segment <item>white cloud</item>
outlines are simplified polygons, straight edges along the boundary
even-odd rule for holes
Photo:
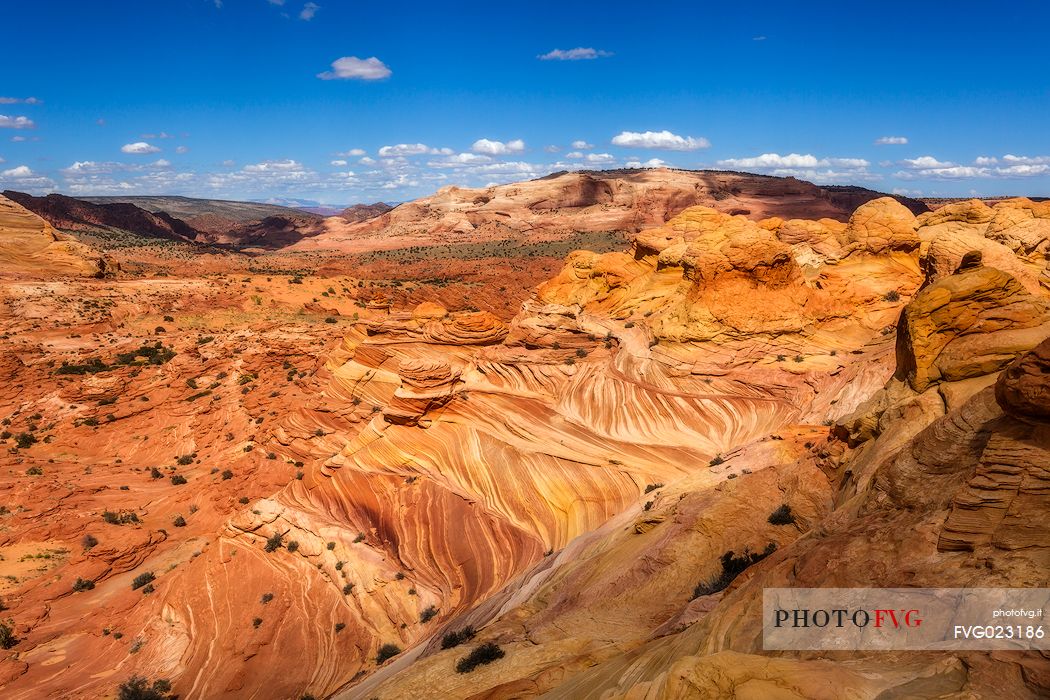
[[[908,138],[903,136],[881,136],[873,142],[877,145],[904,145],[908,144]]]
[[[578,47],[569,50],[555,49],[547,53],[537,56],[541,60],[557,60],[561,61],[570,60],[590,60],[603,57],[609,57],[614,55],[610,52],[602,50],[597,50],[593,48]]]
[[[151,164],[158,168],[167,168],[171,166],[171,163],[165,159],[159,159]]]
[[[358,163],[365,165],[374,165],[377,161],[371,157],[365,156],[360,159]]]
[[[28,140],[27,136],[17,135],[16,136],[12,136],[10,140],[13,142],[23,142]]]
[[[289,159],[283,160],[270,160],[254,164],[247,165],[242,169],[246,172],[255,173],[270,173],[295,172],[303,170],[303,165],[297,161]]]
[[[493,160],[489,156],[470,153],[459,153],[438,161],[431,161],[427,163],[428,166],[442,168],[468,166],[488,163]]]
[[[551,145],[544,146],[543,150],[548,153],[556,153],[560,152],[561,148],[559,146],[551,144]]]
[[[331,64],[332,70],[320,73],[316,76],[323,80],[349,79],[372,80],[385,79],[393,73],[382,61],[375,57],[363,59],[353,56],[338,58]]]
[[[338,167],[342,167],[348,164],[347,160],[339,159],[330,161],[330,165]]]
[[[402,144],[384,146],[379,149],[378,156],[386,158],[419,155],[451,155],[455,152],[448,148],[433,148],[422,143],[410,144]]]
[[[146,142],[136,142],[123,145],[121,151],[128,154],[150,154],[160,152],[161,149]]]
[[[764,41],[768,38],[767,37],[763,35],[759,35],[757,36],[753,36],[752,39],[754,41]]]
[[[589,153],[584,155],[584,161],[590,164],[595,164],[599,165],[604,164],[610,164],[616,161],[616,159],[613,155],[606,153]]]
[[[6,186],[13,186],[22,191],[37,192],[46,192],[55,190],[55,182],[48,177],[38,174],[25,165],[20,165],[13,168],[0,171],[0,181]]]
[[[34,97],[21,98],[7,97],[0,97],[0,104],[27,104],[31,105],[42,104],[42,101]]]
[[[710,147],[710,142],[704,137],[684,137],[664,130],[657,132],[650,131],[642,132],[636,132],[624,131],[612,138],[612,144],[625,147],[683,151],[688,151],[706,148]]]
[[[802,154],[792,153],[785,155],[774,153],[765,153],[758,156],[720,160],[716,163],[721,167],[751,171],[775,176],[794,177],[820,183],[830,183],[843,181],[876,180],[881,177],[869,171],[870,162],[861,158],[819,158],[811,154]]]
[[[666,162],[658,158],[652,158],[644,162],[636,160],[629,161],[625,163],[625,167],[630,168],[655,168],[664,167],[668,165]]]
[[[141,134],[143,135],[139,136],[144,139],[167,139],[174,138],[174,136],[163,131],[162,131],[158,133]]]
[[[934,157],[930,156],[921,156],[913,159],[905,159],[900,163],[908,168],[917,169],[949,168],[955,166],[954,162],[940,161]]]
[[[994,165],[999,162],[998,158],[992,157],[983,156],[979,156],[974,160],[975,165],[982,166]]]
[[[496,141],[483,138],[475,141],[472,146],[472,152],[492,155],[503,155],[523,152],[525,148],[524,140],[516,139],[505,142]]]
[[[1050,156],[1037,156],[1035,157],[1019,156],[1007,154],[1002,157],[1002,161],[1013,164],[1033,165],[1046,164],[1050,164]]]
[[[594,148],[594,144],[590,144],[584,140],[577,140],[572,142],[571,147],[578,150],[589,150]]]
[[[178,154],[183,154],[187,153],[189,150],[188,146],[180,145],[174,150]]]
[[[298,17],[302,20],[307,21],[311,20],[316,14],[319,9],[321,9],[319,5],[313,2],[307,2],[303,7]]]
[[[342,152],[338,152],[333,155],[340,157],[356,157],[363,156],[367,153],[364,149],[356,148],[352,148]]]
[[[0,114],[0,128],[25,129],[31,129],[36,127],[35,123],[30,119],[24,116],[9,116]]]

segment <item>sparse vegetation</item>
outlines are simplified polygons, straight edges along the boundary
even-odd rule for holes
[[[14,628],[9,624],[4,622],[0,622],[0,648],[5,649],[9,649],[15,646],[20,640],[15,634]]]
[[[775,525],[786,525],[795,523],[795,518],[792,512],[790,505],[786,504],[782,504],[769,515],[768,520],[769,523]]]
[[[463,674],[472,672],[477,666],[492,663],[505,656],[505,652],[494,642],[486,642],[473,649],[469,654],[458,661],[456,665],[456,672]]]
[[[172,485],[183,485],[187,483],[186,477],[180,474],[175,474],[170,477],[170,481]]]
[[[273,552],[280,548],[284,545],[282,533],[275,533],[267,539],[264,548],[266,552]]]
[[[174,696],[170,695],[171,683],[165,679],[159,679],[151,683],[144,677],[133,675],[118,687],[118,700],[175,700]]]
[[[379,647],[376,658],[376,664],[380,665],[389,659],[401,653],[401,649],[398,645],[391,643],[386,643]]]
[[[724,553],[721,559],[721,573],[709,580],[698,584],[694,590],[692,598],[708,595],[721,591],[728,587],[737,576],[749,567],[767,557],[776,550],[775,542],[770,542],[762,552],[752,552],[746,548],[740,556],[736,556],[732,550]]]
[[[898,290],[894,289],[887,292],[883,295],[882,300],[889,302],[896,302],[900,300],[900,294]]]
[[[95,585],[94,581],[78,577],[73,585],[72,590],[75,592],[79,592],[94,589]]]
[[[439,610],[435,606],[431,605],[426,608],[421,612],[420,617],[420,623],[425,624],[435,617],[439,614]]]
[[[442,638],[441,647],[443,649],[453,648],[461,644],[474,638],[476,634],[476,632],[473,626],[467,626],[459,630],[446,633]]]
[[[133,523],[138,523],[139,519],[136,513],[127,511],[116,513],[109,511],[104,511],[102,517],[105,522],[115,525],[123,525]]]
[[[132,590],[136,590],[145,586],[155,580],[155,575],[152,571],[148,571],[136,576],[131,585]]]
[[[658,483],[648,484],[645,488],[644,493],[647,494],[651,493],[653,491],[663,487],[665,485],[659,482]]]
[[[274,597],[274,593],[269,592],[262,594],[260,601],[264,605],[272,601]]]
[[[81,541],[82,548],[88,550],[96,546],[99,542],[97,538],[90,534],[85,534]]]

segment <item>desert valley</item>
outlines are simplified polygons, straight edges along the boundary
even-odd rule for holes
[[[132,676],[183,698],[1039,698],[1050,693],[1048,652],[769,652],[762,649],[763,587],[1046,587],[1050,561],[1050,202],[1025,199],[920,201],[859,188],[825,188],[792,178],[662,168],[579,172],[478,189],[448,187],[421,199],[325,217],[302,210],[202,200],[35,197],[7,191],[0,200],[0,372],[0,596],[4,609],[0,684],[5,698],[112,698]]]
[[[776,2],[340,2],[336,0],[39,0],[3,4],[4,70],[0,75],[0,700],[1045,700],[1050,697],[1050,77],[1046,49],[1050,2]]]

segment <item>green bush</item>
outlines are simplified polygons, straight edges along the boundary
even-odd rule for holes
[[[148,571],[137,576],[133,581],[131,585],[132,591],[143,587],[155,580],[156,577],[152,571]]]
[[[151,684],[145,677],[134,675],[118,687],[118,700],[176,700],[175,696],[170,695],[171,686],[170,682],[164,679],[158,679]]]
[[[775,542],[770,542],[763,552],[753,552],[745,548],[743,554],[737,557],[733,551],[726,551],[721,558],[721,573],[708,581],[699,583],[694,590],[692,599],[721,591],[728,587],[737,576],[749,567],[773,553],[777,548]]]
[[[768,518],[768,523],[775,525],[780,525],[795,524],[795,518],[792,512],[791,507],[787,504],[783,504],[773,511]]]
[[[9,649],[16,645],[20,641],[15,634],[13,627],[6,623],[0,621],[0,648],[5,649]]]
[[[475,637],[476,632],[473,627],[469,625],[458,631],[447,632],[442,638],[441,648],[446,649],[453,648]]]
[[[95,585],[94,581],[85,579],[78,577],[75,582],[72,588],[73,592],[79,592],[94,589]]]
[[[505,656],[505,652],[496,644],[492,642],[487,642],[480,645],[473,650],[466,656],[459,660],[456,665],[456,672],[463,674],[472,672],[477,666],[491,663]]]
[[[401,653],[400,647],[392,643],[387,643],[379,647],[376,658],[376,664],[380,665],[389,659]]]

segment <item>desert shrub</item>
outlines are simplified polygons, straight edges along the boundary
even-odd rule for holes
[[[187,483],[187,479],[183,475],[175,474],[170,477],[171,485],[183,485]]]
[[[283,546],[283,535],[280,533],[275,533],[267,539],[264,548],[266,552],[271,552],[275,551]]]
[[[79,592],[93,589],[95,585],[94,581],[85,579],[78,577],[73,585],[72,590],[75,592]]]
[[[453,648],[475,637],[476,632],[473,627],[469,625],[460,630],[449,632],[442,636],[441,648],[446,649]]]
[[[345,627],[345,623],[341,622],[334,624],[334,631],[337,633],[341,632]]]
[[[120,525],[139,522],[137,514],[133,512],[116,513],[109,511],[104,511],[102,515],[103,520],[109,524]]]
[[[261,596],[261,604],[268,604],[274,597],[274,593],[268,592]]]
[[[342,591],[344,595],[349,595],[352,591],[354,586],[352,583],[348,583],[343,586]]]
[[[151,582],[142,588],[142,594],[147,595],[153,593],[155,590],[155,588]]]
[[[336,319],[332,317],[325,317],[324,322],[328,324],[333,324],[338,323]]]
[[[334,550],[336,546],[336,542],[329,542],[326,544],[326,548],[330,551]]]
[[[655,483],[653,484],[648,484],[645,488],[644,493],[647,494],[664,486],[664,483]]]
[[[12,626],[4,622],[0,622],[0,648],[5,649],[9,649],[16,645],[20,640],[18,639]]]
[[[258,628],[262,623],[263,622],[262,618],[256,617],[255,617],[252,622],[253,628]]]
[[[187,523],[184,517],[181,514],[176,516],[173,520],[173,525],[176,527],[185,527]]]
[[[297,541],[289,541],[286,546],[287,551],[292,552],[297,551],[299,545]]]
[[[420,615],[420,623],[425,624],[435,617],[439,614],[439,610],[435,606],[431,605],[422,611]]]
[[[144,677],[133,675],[118,687],[118,700],[174,700],[174,696],[170,695],[171,686],[170,682],[164,679],[159,679],[151,683]]]
[[[473,650],[466,656],[459,660],[456,665],[456,671],[459,673],[471,673],[477,666],[491,663],[505,656],[505,652],[496,644],[492,642],[487,642],[480,645]]]
[[[156,577],[152,571],[148,571],[137,576],[133,581],[131,585],[132,591],[141,588],[155,580]]]
[[[889,302],[896,302],[900,300],[900,295],[898,291],[894,289],[889,291],[882,296],[883,300]]]
[[[184,466],[192,464],[195,458],[195,454],[193,454],[178,456],[176,460],[177,464]]]
[[[152,479],[159,479],[163,478],[163,474],[157,467],[152,467],[151,470],[150,475]]]
[[[364,541],[365,537],[364,533],[358,533],[358,534],[353,541],[355,543],[359,543],[363,541]]]
[[[737,576],[749,567],[773,553],[776,549],[776,543],[770,542],[762,552],[752,552],[746,548],[740,556],[736,556],[732,550],[724,553],[721,559],[721,573],[709,580],[698,584],[694,590],[693,599],[718,592],[728,587]]]
[[[97,538],[90,534],[85,534],[81,541],[83,549],[87,550],[92,548],[98,544]]]
[[[251,500],[247,497],[240,497],[238,500],[239,503],[243,505],[248,504]]]
[[[16,446],[20,449],[25,449],[30,447],[38,441],[34,434],[27,432],[23,432],[15,436]]]
[[[724,463],[724,459],[721,455],[717,455],[709,461],[709,466],[716,466]]]
[[[643,507],[644,512],[645,511],[650,511],[654,504],[654,502],[650,500],[651,501],[646,501]]]
[[[769,515],[768,520],[769,523],[775,525],[780,525],[795,524],[795,518],[792,512],[791,507],[787,504],[782,504]]]
[[[389,659],[401,653],[400,647],[392,643],[386,643],[379,647],[376,658],[377,665],[380,665]]]
[[[42,468],[38,466],[34,466],[27,469],[25,473],[29,476],[39,476],[43,474]]]
[[[231,479],[234,475],[232,471],[228,469],[222,472],[221,475],[222,480],[227,480]]]

